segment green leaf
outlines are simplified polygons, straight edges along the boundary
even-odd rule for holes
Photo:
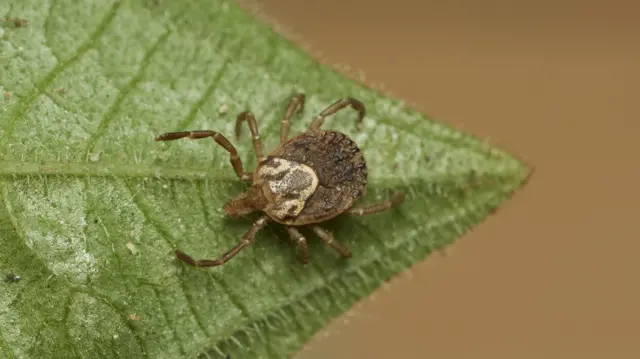
[[[28,20],[22,27],[0,22],[0,91],[5,94],[0,111],[0,274],[16,273],[22,281],[0,283],[0,353],[7,358],[190,358],[194,357],[281,358],[297,350],[318,329],[394,275],[459,237],[498,207],[528,177],[529,169],[511,155],[434,121],[395,101],[353,82],[319,64],[228,0],[134,1],[7,0],[0,3],[0,16]],[[154,142],[152,137],[163,132],[192,129],[213,129],[232,137],[235,115],[246,109],[256,113],[266,150],[274,148],[286,102],[295,90],[307,93],[306,111],[292,122],[292,133],[303,132],[313,115],[338,98],[352,96],[364,102],[368,110],[363,133],[355,131],[353,110],[346,110],[329,119],[324,127],[344,131],[358,141],[368,162],[370,183],[364,203],[380,201],[399,190],[407,192],[407,203],[391,211],[360,218],[344,216],[325,225],[355,254],[346,262],[309,233],[311,264],[302,266],[282,226],[270,225],[258,235],[256,243],[223,266],[204,270],[176,263],[171,250],[178,247],[201,258],[216,257],[236,243],[255,217],[234,221],[223,218],[221,208],[224,202],[247,186],[236,179],[225,152],[211,141]],[[247,129],[236,143],[248,170],[256,163]]]

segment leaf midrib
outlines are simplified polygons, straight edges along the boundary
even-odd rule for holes
[[[235,183],[239,180],[230,173],[224,173],[216,169],[206,170],[137,164],[76,162],[59,162],[53,161],[31,162],[8,160],[0,160],[0,177],[27,176],[46,176],[95,177],[140,178],[169,179],[191,181],[213,181],[229,183]],[[379,187],[385,184],[395,184],[399,182],[410,184],[415,179],[422,181],[427,180],[432,183],[450,182],[454,178],[464,178],[465,174],[448,173],[441,175],[419,176],[406,176],[402,178],[389,178],[385,176],[369,179],[369,185]],[[508,168],[504,171],[495,173],[479,174],[478,178],[488,175],[508,179],[521,176],[517,169]]]

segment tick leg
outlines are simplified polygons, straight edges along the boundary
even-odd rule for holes
[[[242,162],[238,154],[236,149],[230,141],[220,133],[213,131],[197,130],[199,131],[192,131],[174,132],[166,133],[156,136],[154,140],[157,141],[168,141],[183,138],[200,139],[210,137],[219,145],[229,152],[230,156],[230,161],[237,176],[244,181],[251,181],[253,176],[252,173],[244,171]]]
[[[259,162],[264,159],[263,151],[263,147],[260,136],[258,128],[257,122],[254,115],[248,111],[240,113],[237,117],[236,121],[235,134],[237,140],[240,137],[242,121],[247,121],[252,137],[253,145],[256,156]]]
[[[346,212],[352,215],[361,216],[367,215],[384,211],[389,209],[396,205],[403,203],[405,199],[405,194],[402,192],[396,192],[390,200],[386,200],[382,202],[365,207],[353,208],[350,209]]]
[[[291,238],[297,245],[299,251],[300,259],[303,264],[307,264],[309,260],[309,254],[308,247],[306,239],[296,228],[292,227],[286,227],[287,230]]]
[[[365,114],[365,108],[363,104],[359,100],[352,98],[345,98],[335,102],[329,106],[314,118],[311,123],[309,127],[310,130],[319,130],[322,126],[326,117],[332,115],[350,105],[353,108],[358,112],[359,116],[357,122],[358,130],[362,130],[363,125],[363,121]]]
[[[281,123],[280,134],[280,143],[285,142],[288,138],[289,131],[290,127],[290,119],[297,113],[301,113],[304,109],[305,99],[305,95],[302,93],[298,93],[293,96],[288,105],[283,119]]]
[[[210,267],[222,265],[228,261],[241,251],[244,248],[253,243],[256,233],[268,223],[268,216],[264,216],[255,221],[252,226],[242,238],[242,240],[230,250],[217,259],[213,260],[204,259],[202,260],[196,260],[191,257],[180,250],[176,249],[175,253],[177,258],[192,266],[199,267]]]
[[[348,248],[347,248],[342,244],[336,241],[331,233],[327,230],[321,227],[317,226],[312,226],[312,229],[316,235],[317,235],[328,245],[344,257],[348,258],[351,257],[351,254]]]

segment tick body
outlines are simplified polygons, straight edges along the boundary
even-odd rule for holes
[[[165,141],[183,138],[211,138],[229,152],[231,165],[240,180],[253,183],[248,190],[234,197],[223,206],[227,216],[235,218],[257,211],[264,213],[253,224],[238,244],[217,259],[211,260],[205,259],[197,260],[177,249],[176,257],[192,266],[209,267],[224,264],[244,248],[252,243],[257,232],[270,222],[276,222],[284,225],[291,238],[296,243],[302,263],[307,263],[309,256],[306,239],[297,228],[307,225],[324,242],[344,257],[351,257],[351,252],[336,240],[330,232],[318,225],[343,213],[360,216],[384,211],[404,201],[404,193],[398,192],[388,200],[365,207],[354,207],[355,202],[365,194],[367,182],[367,166],[362,153],[356,143],[343,133],[322,129],[325,118],[350,105],[358,112],[358,126],[361,130],[365,112],[364,104],[352,97],[338,100],[317,115],[304,133],[289,139],[290,119],[304,108],[305,98],[304,94],[296,94],[290,101],[281,124],[279,146],[265,156],[256,119],[251,112],[241,112],[236,119],[236,139],[240,135],[243,122],[248,123],[258,164],[253,172],[246,172],[233,144],[220,133],[213,131],[192,131],[165,133],[156,137],[155,141]]]

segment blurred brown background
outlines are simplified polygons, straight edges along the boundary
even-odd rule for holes
[[[609,1],[545,0],[464,2],[460,1],[314,1],[261,0],[260,10],[271,23],[282,25],[286,34],[326,62],[362,70],[368,84],[384,83],[387,91],[410,102],[422,111],[509,150],[537,168],[531,182],[490,219],[448,249],[448,256],[433,255],[357,306],[318,335],[297,357],[301,359],[339,358],[640,358],[640,220],[638,183],[640,171],[640,4]]]

